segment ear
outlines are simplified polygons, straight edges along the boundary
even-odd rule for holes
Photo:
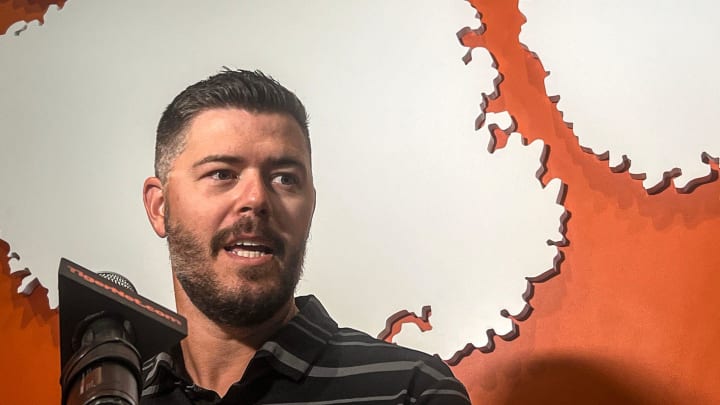
[[[313,185],[312,192],[312,206],[308,225],[306,235],[305,234],[306,239],[308,238],[310,234],[310,230],[312,226],[314,215],[314,214],[316,207],[316,190]]]
[[[311,219],[314,218],[314,214],[316,207],[316,190],[314,186],[313,187],[312,204],[313,204],[312,208]]]
[[[150,177],[145,180],[143,188],[143,200],[146,212],[151,225],[158,236],[162,238],[166,237],[165,218],[164,212],[165,210],[165,201],[164,190],[161,181],[156,177]]]

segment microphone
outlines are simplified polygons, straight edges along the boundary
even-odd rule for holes
[[[137,294],[133,285],[124,277],[115,273],[95,273],[64,258],[60,262],[58,275],[60,328],[62,405],[138,405],[141,387],[141,366],[142,362],[176,344],[187,335],[187,326],[185,318],[166,308]]]

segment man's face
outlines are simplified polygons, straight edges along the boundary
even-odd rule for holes
[[[255,325],[269,318],[291,299],[300,275],[315,199],[309,152],[305,137],[298,123],[290,115],[270,113],[251,113],[244,110],[231,108],[208,110],[197,115],[192,121],[186,134],[185,147],[172,164],[163,192],[164,227],[167,234],[174,275],[192,303],[209,318],[218,323],[239,327]]]

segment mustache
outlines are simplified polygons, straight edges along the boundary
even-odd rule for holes
[[[285,245],[280,235],[264,223],[253,217],[242,217],[232,225],[217,232],[213,236],[210,242],[211,255],[214,259],[225,247],[230,240],[239,238],[243,234],[250,234],[268,240],[272,242],[273,254],[280,256],[284,253]]]

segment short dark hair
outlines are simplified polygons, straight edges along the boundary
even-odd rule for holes
[[[237,108],[256,113],[286,113],[295,119],[304,133],[309,151],[310,145],[307,114],[304,106],[295,94],[270,77],[260,71],[234,70],[226,68],[220,72],[188,87],[175,97],[167,107],[162,115],[157,128],[155,154],[155,176],[165,183],[173,160],[180,154],[185,144],[184,132],[188,127],[191,120],[203,111],[216,108]]]

